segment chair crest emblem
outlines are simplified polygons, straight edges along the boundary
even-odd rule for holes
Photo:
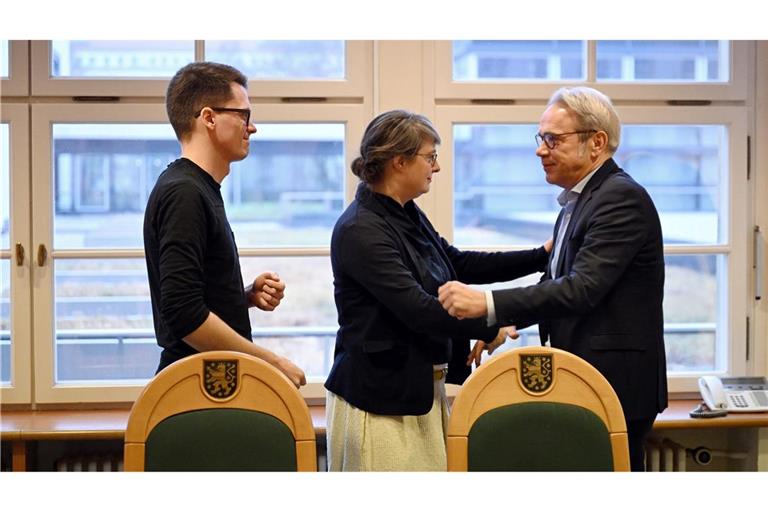
[[[220,399],[227,398],[233,395],[238,386],[238,360],[204,360],[204,388],[207,394],[213,398]]]
[[[552,367],[552,355],[530,355],[520,354],[521,380],[523,387],[530,392],[537,393],[541,393],[547,390],[551,386],[553,378]]]

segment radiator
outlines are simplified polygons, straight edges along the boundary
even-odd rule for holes
[[[55,465],[55,471],[64,472],[108,472],[123,471],[123,462],[122,457],[116,455],[94,454],[84,454],[80,455],[69,455],[56,460]]]
[[[727,451],[714,449],[704,446],[699,446],[695,448],[687,448],[667,438],[650,438],[645,442],[646,470],[654,472],[680,472],[685,471],[689,460],[691,470],[695,470],[699,466],[708,466],[716,456],[718,458],[745,461],[741,465],[746,465],[750,455],[746,452],[729,450]]]
[[[686,471],[686,448],[668,439],[651,439],[647,440],[645,445],[646,465],[646,471],[655,472],[682,472]]]

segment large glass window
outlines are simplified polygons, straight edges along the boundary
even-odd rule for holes
[[[157,177],[180,153],[179,145],[169,124],[53,124],[54,193],[54,248],[59,249],[119,248],[143,248],[142,222],[146,201]]]
[[[150,378],[158,363],[145,265],[142,259],[75,258],[80,250],[135,249],[143,248],[143,216],[147,199],[160,173],[178,156],[179,145],[169,124],[109,124],[53,123],[54,206],[54,249],[69,251],[70,256],[56,260],[54,272],[56,352],[56,382]],[[240,249],[276,246],[328,246],[332,226],[344,208],[344,149],[345,127],[343,123],[257,123],[258,131],[251,139],[250,157],[233,165],[221,188],[228,215]],[[295,354],[317,376],[326,375],[336,327],[328,257],[289,257],[284,259],[244,258],[242,263],[245,283],[267,270],[277,271],[289,286],[286,300],[276,312],[267,314],[255,309],[251,310],[255,338],[261,343]]]
[[[0,122],[0,384],[3,403],[10,404],[28,403],[31,396],[31,356],[32,352],[30,299],[31,293],[31,255],[29,213],[31,183],[29,167],[29,127],[28,106],[21,104],[1,104],[0,111],[2,118]]]
[[[142,259],[75,259],[57,260],[55,268],[56,333],[56,383],[150,379],[157,368],[160,350],[156,343],[145,263]],[[251,307],[250,318],[255,342],[288,357],[304,369],[308,376],[320,378],[326,375],[330,369],[336,330],[336,312],[334,306],[330,263],[327,257],[243,257],[241,263],[244,283],[250,282],[263,271],[276,271],[287,285],[285,298],[278,309],[270,313]]]
[[[455,240],[458,244],[471,246],[537,243],[551,236],[552,226],[560,208],[555,200],[560,190],[545,183],[533,140],[537,125],[456,124],[453,129],[455,186]],[[723,177],[727,167],[727,131],[724,126],[702,125],[624,125],[622,132],[622,142],[615,158],[622,167],[649,191],[659,212],[666,244],[710,244],[725,243],[725,230],[722,224],[728,205],[723,203],[727,181]]]
[[[5,385],[10,384],[11,378],[11,322],[10,299],[11,295],[10,276],[10,260],[6,259],[0,259],[0,383]]]
[[[74,381],[105,381],[152,378],[158,366],[160,350],[156,343],[153,327],[152,311],[145,263],[143,259],[66,259],[55,262],[56,370],[56,383]]]
[[[618,164],[647,189],[660,215],[665,244],[708,244],[727,243],[727,231],[722,224],[727,217],[724,213],[728,211],[727,196],[727,131],[724,126],[706,125],[623,125],[621,144],[615,158]]]
[[[345,42],[341,40],[299,40],[295,41],[277,40],[255,41],[206,41],[205,51],[207,60],[224,63],[234,66],[249,77],[259,79],[345,79]]]
[[[729,45],[727,41],[707,41],[703,40],[681,41],[597,41],[597,79],[602,80],[627,81],[671,81],[700,82],[724,82],[728,80],[729,61],[728,54]]]
[[[709,372],[724,370],[726,363],[722,345],[718,347],[717,339],[721,336],[725,320],[723,313],[724,308],[720,299],[723,295],[725,258],[717,255],[690,254],[688,255],[665,255],[665,288],[664,292],[665,340],[668,373]],[[498,353],[520,346],[539,345],[540,341],[537,325],[519,331],[519,340],[509,340],[498,349]],[[537,283],[542,274],[534,274],[511,282],[480,286],[476,288],[490,290],[529,286]],[[691,283],[696,283],[696,289],[692,290]],[[484,352],[483,360],[489,359]]]
[[[729,41],[698,40],[690,41],[618,41],[596,41],[597,80],[634,82],[643,81],[668,82],[727,82],[730,75]],[[459,81],[508,80],[542,80],[555,81],[584,79],[586,75],[586,45],[584,41],[514,41],[474,40],[453,42],[453,80]]]
[[[11,318],[10,303],[11,292],[10,271],[10,259],[0,258],[0,384],[9,384],[11,377],[11,327],[10,322]],[[10,168],[9,127],[8,123],[1,123],[0,128],[0,250],[8,250],[10,246],[9,238],[10,234]]]
[[[328,246],[332,227],[342,211],[344,200],[344,124],[263,124],[257,122],[258,133],[251,136],[249,156],[245,160],[232,164],[230,175],[221,183],[229,220],[236,234],[239,247],[288,246]]]
[[[6,123],[0,123],[0,250],[8,250],[10,246],[10,144],[9,125]]]
[[[59,40],[51,42],[51,77],[94,78],[117,77],[172,77],[178,69],[194,60],[194,41],[112,41]]]
[[[9,62],[10,58],[9,45],[9,40],[0,40],[0,77],[5,78],[9,78]]]
[[[344,196],[344,124],[262,124],[258,123],[258,133],[252,136],[249,158],[232,165],[230,174],[221,185],[228,216],[241,246],[312,245],[327,245],[333,223],[342,211]],[[157,177],[179,154],[179,145],[169,125],[83,124],[55,124],[53,128],[55,171],[55,243],[56,248],[79,249],[102,247],[143,247],[142,223],[144,207]]]
[[[728,269],[729,215],[729,136],[727,125],[666,124],[662,125],[627,123],[622,126],[621,144],[615,158],[618,164],[647,189],[659,212],[665,244],[692,248],[688,254],[668,254],[665,296],[665,337],[669,354],[670,373],[723,371],[727,368],[728,308],[725,286]],[[454,185],[454,242],[460,246],[535,246],[550,238],[560,207],[555,199],[562,189],[546,184],[534,140],[537,124],[452,123]],[[520,343],[527,343],[530,333],[525,333]]]
[[[308,377],[323,378],[327,375],[333,362],[332,355],[338,323],[333,294],[333,280],[329,256],[280,256],[276,257],[241,257],[242,280],[248,284],[259,274],[266,271],[275,271],[286,284],[285,296],[279,307],[270,313],[254,308],[249,310],[255,342],[289,358],[303,369]]]
[[[240,253],[244,282],[267,270],[277,271],[287,283],[286,298],[276,312],[250,311],[254,341],[294,360],[314,381],[301,391],[316,399],[325,395],[320,382],[329,370],[337,325],[328,248],[332,226],[354,194],[355,179],[348,170],[361,134],[379,105],[423,105],[443,136],[442,172],[420,204],[438,230],[457,246],[476,249],[532,247],[551,237],[560,189],[546,184],[533,140],[539,116],[551,92],[563,84],[595,84],[616,102],[624,125],[622,145],[615,159],[650,192],[661,215],[666,257],[665,326],[671,390],[693,392],[700,373],[752,372],[752,361],[744,362],[746,319],[750,314],[748,217],[752,181],[743,180],[754,93],[756,43],[748,41],[593,41],[562,40],[366,41],[311,40],[197,41],[0,41],[0,75],[3,79],[0,131],[0,381],[6,403],[128,402],[154,373],[158,360],[143,254],[143,211],[157,177],[181,151],[161,107],[169,77],[195,58],[225,62],[242,70],[250,78],[250,95],[258,132],[251,137],[249,158],[234,164],[221,189]],[[539,343],[534,325],[510,346]],[[397,82],[404,71],[434,77],[428,81]],[[491,287],[522,286],[536,282],[537,275]],[[17,266],[15,244],[25,246],[25,263]],[[691,102],[683,108],[667,101]],[[49,257],[38,262],[43,247]],[[373,69],[382,80],[376,87]]]
[[[535,150],[534,136],[537,131],[537,124],[455,124],[453,128],[454,152],[454,209],[455,213],[454,242],[461,246],[538,245],[551,237],[552,227],[559,211],[556,198],[559,191],[546,183]]]
[[[546,41],[472,40],[470,41],[453,41],[453,79],[457,81],[490,80],[577,80],[585,78],[585,43],[581,41]]]
[[[725,293],[722,287],[725,282],[726,260],[724,256],[705,254],[667,255],[665,257],[665,285],[664,294],[665,342],[668,372],[708,372],[724,370],[727,363],[718,348],[722,349],[725,345],[723,338],[727,318],[725,314],[726,306],[721,300]]]
[[[522,105],[524,101],[545,101],[559,85],[595,84],[615,101],[634,103],[638,101],[744,101],[748,92],[748,76],[753,66],[748,42],[708,40],[611,41],[537,40],[530,41],[463,40],[434,42],[434,91],[437,101],[465,100],[496,103],[502,101]]]

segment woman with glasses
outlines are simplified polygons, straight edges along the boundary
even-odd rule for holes
[[[355,199],[336,222],[330,246],[339,326],[333,365],[326,383],[328,459],[330,471],[438,471],[446,469],[445,431],[449,411],[445,395],[445,382],[461,383],[470,373],[469,339],[494,340],[518,333],[481,320],[457,320],[450,316],[437,301],[437,289],[445,282],[459,278],[478,284],[512,280],[545,269],[551,242],[535,250],[491,253],[459,251],[440,236],[413,200],[427,192],[440,169],[437,159],[438,133],[426,117],[398,109],[378,115],[365,130],[359,154],[350,167],[360,180]]]

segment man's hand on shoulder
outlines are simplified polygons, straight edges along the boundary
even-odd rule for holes
[[[284,296],[285,284],[275,272],[266,272],[259,275],[254,281],[250,290],[249,289],[247,295],[250,305],[265,311],[272,311],[277,308]]]

